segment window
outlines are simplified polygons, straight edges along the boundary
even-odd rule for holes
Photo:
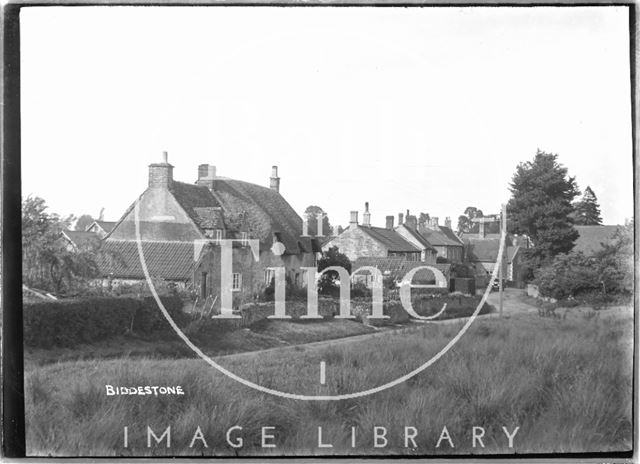
[[[242,274],[238,273],[233,273],[232,290],[233,291],[240,291],[242,286]]]
[[[241,232],[240,236],[241,242],[241,243],[243,246],[247,246],[248,245],[249,233],[247,232]]]
[[[275,269],[266,268],[264,272],[264,279],[265,285],[269,286],[275,277]]]

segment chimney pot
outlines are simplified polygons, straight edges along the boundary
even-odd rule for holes
[[[369,203],[367,202],[365,202],[365,211],[363,215],[363,226],[365,226],[370,227],[371,225],[370,217],[371,217],[369,210]]]
[[[163,151],[162,154],[163,162],[164,164],[168,164],[168,153],[167,151]]]

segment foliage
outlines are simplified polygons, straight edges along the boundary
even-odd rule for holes
[[[94,220],[91,215],[87,214],[82,214],[77,220],[75,224],[74,229],[78,231],[85,231],[94,221]]]
[[[22,246],[23,268],[23,281],[26,286],[38,288],[52,292],[59,293],[63,290],[73,286],[73,280],[96,276],[98,269],[88,250],[70,251],[61,237],[62,230],[68,228],[74,217],[61,218],[56,214],[48,213],[46,204],[42,198],[29,196],[22,202]]]
[[[472,219],[485,217],[483,211],[473,206],[469,206],[464,210],[464,214],[459,216],[457,228],[458,233],[479,233],[479,223],[473,222]],[[490,223],[485,223],[485,231],[488,233],[499,233],[500,227],[498,222],[492,222]]]
[[[295,300],[306,299],[307,295],[306,287],[302,287],[295,285],[289,275],[285,275],[285,297],[287,301],[291,300]],[[264,290],[260,301],[266,301],[264,302],[274,301],[275,297],[275,276]]]
[[[600,208],[595,194],[591,188],[587,186],[581,199],[574,203],[574,212],[572,216],[574,219],[576,225],[598,225],[602,224],[602,219],[600,213]]]
[[[351,262],[348,257],[339,251],[338,247],[334,246],[325,252],[322,257],[318,260],[317,267],[318,273],[329,267],[336,266],[344,268],[349,273],[351,273]],[[318,283],[318,287],[319,293],[323,294],[330,293],[332,288],[337,287],[336,282],[339,277],[337,271],[328,271],[322,275]]]
[[[582,293],[592,292],[598,290],[600,286],[596,258],[585,256],[582,252],[577,253],[563,254],[556,256],[551,263],[542,267],[535,272],[535,283],[538,285],[541,295],[558,299],[562,299],[575,296]]]
[[[329,221],[328,217],[322,208],[315,205],[311,205],[306,208],[304,213],[307,218],[309,222],[309,230],[316,231],[317,227],[317,215],[321,213],[324,214],[323,221],[323,235],[327,236],[332,234],[332,227]]]
[[[612,295],[630,295],[633,290],[633,224],[629,225],[619,229],[608,243],[603,244],[602,248],[592,256],[587,256],[580,252],[574,252],[556,256],[553,261],[537,270],[535,274],[535,281],[539,288],[542,295],[558,299],[576,298],[580,297],[595,301]]]
[[[578,193],[575,178],[568,176],[568,170],[557,162],[558,156],[538,150],[533,161],[518,164],[510,186],[512,196],[508,203],[509,227],[510,233],[525,234],[530,237],[534,245],[529,254],[533,265],[547,262],[557,255],[570,252],[579,234],[573,226],[573,220],[570,215],[573,211],[572,201]]]
[[[23,308],[24,328],[24,341],[27,346],[48,347],[55,346],[70,347],[85,343],[90,343],[130,332],[146,333],[169,328],[153,297],[138,298],[124,297],[92,297],[74,299],[43,301],[25,303]],[[162,301],[165,307],[177,324],[182,325],[186,323],[188,316],[182,312],[182,300],[176,296],[162,296]]]

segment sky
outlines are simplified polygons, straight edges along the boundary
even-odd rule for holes
[[[509,184],[518,163],[532,160],[538,148],[556,154],[583,191],[588,184],[598,196],[605,224],[621,223],[633,216],[632,157],[628,15],[625,7],[435,8],[129,7],[34,7],[21,10],[21,66],[22,194],[44,197],[52,213],[97,216],[103,207],[105,220],[117,220],[147,186],[148,164],[160,161],[162,152],[167,150],[177,181],[195,182],[199,163],[215,164],[218,175],[268,186],[272,164],[279,166],[282,194],[300,215],[308,205],[321,205],[333,224],[348,225],[350,210],[363,211],[365,200],[370,203],[372,225],[384,226],[386,216],[409,211],[456,220],[468,205],[478,207],[487,214],[497,213],[510,196]]]

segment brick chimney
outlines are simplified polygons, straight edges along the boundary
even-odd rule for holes
[[[452,229],[451,228],[451,224],[452,226],[451,219],[450,217],[446,217],[445,220],[445,227]]]
[[[167,189],[171,187],[173,180],[173,166],[168,163],[168,153],[163,150],[163,158],[161,163],[154,163],[149,165],[149,187],[154,188],[163,188]]]
[[[358,225],[358,211],[351,211],[350,214],[350,220],[349,227],[357,227]]]
[[[270,188],[274,191],[279,192],[280,183],[280,179],[278,176],[278,167],[276,166],[272,166],[272,173],[270,179]]]
[[[206,164],[200,164],[198,167],[198,178],[196,184],[200,186],[205,186],[211,190],[214,190],[214,183],[216,176],[216,167],[212,165]]]
[[[414,215],[407,215],[406,220],[406,226],[411,228],[415,230],[417,230],[417,217]]]
[[[394,216],[390,215],[391,216],[386,216],[386,229],[391,230],[393,230],[394,226]]]
[[[403,224],[404,222],[404,217],[403,213],[399,213],[398,216],[398,224],[399,226]]]
[[[371,225],[371,215],[369,211],[369,203],[365,201],[365,210],[363,216],[363,226],[370,227]]]

